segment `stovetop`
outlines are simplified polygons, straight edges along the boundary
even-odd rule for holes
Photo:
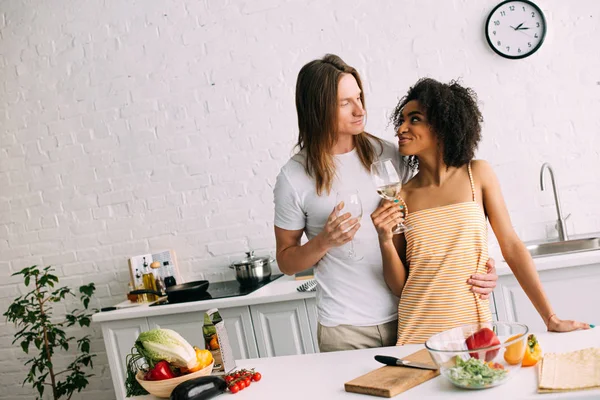
[[[249,287],[242,287],[237,280],[210,283],[206,293],[199,297],[195,297],[192,301],[198,301],[223,298],[243,296],[247,295],[253,292],[283,276],[283,274],[274,274],[276,275],[271,275],[270,280],[262,282],[255,286]],[[169,304],[167,299],[151,304],[150,307],[154,306],[167,305]]]

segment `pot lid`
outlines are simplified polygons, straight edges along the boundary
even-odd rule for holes
[[[246,254],[246,258],[242,260],[238,261],[232,263],[232,266],[243,266],[247,265],[254,266],[260,266],[264,264],[267,264],[274,261],[270,256],[262,256],[264,257],[254,255],[254,251],[247,251]]]

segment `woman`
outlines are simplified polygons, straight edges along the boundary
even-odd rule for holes
[[[485,270],[485,262],[488,258],[487,227],[488,219],[498,240],[504,258],[550,331],[567,331],[590,328],[588,324],[557,318],[544,292],[532,259],[513,229],[496,176],[487,161],[472,159],[481,136],[481,116],[475,93],[455,82],[444,84],[428,78],[419,81],[398,104],[391,118],[396,128],[400,154],[409,156],[409,164],[418,168],[418,173],[401,189],[400,200],[407,210],[406,224],[414,228],[403,235],[394,235],[390,232],[399,220],[394,202],[384,202],[371,216],[378,233],[386,284],[400,299],[398,310],[398,345],[424,342],[433,335],[461,324],[492,321],[488,302],[472,294],[467,283],[469,275]]]

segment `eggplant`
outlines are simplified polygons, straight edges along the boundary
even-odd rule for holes
[[[188,380],[177,385],[171,393],[170,400],[203,400],[212,398],[225,392],[227,388],[227,384],[224,379],[216,376],[204,376],[189,380]]]

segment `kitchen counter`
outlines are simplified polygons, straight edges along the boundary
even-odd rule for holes
[[[198,311],[205,311],[212,308],[227,308],[279,302],[293,300],[306,299],[315,297],[315,292],[299,292],[295,289],[307,280],[295,280],[293,276],[284,275],[280,278],[245,296],[241,296],[210,300],[164,305],[151,307],[145,304],[111,311],[96,313],[93,317],[93,322],[102,322],[147,317],[176,314],[180,313]]]
[[[314,298],[315,292],[299,292],[295,289],[306,281],[302,280],[295,280],[293,276],[284,276],[247,295],[220,299],[191,302],[151,307],[147,305],[137,306],[105,312],[96,313],[93,317],[93,322],[100,322],[183,313],[183,312],[204,311],[211,308],[224,308],[272,303],[284,301]],[[538,271],[542,271],[594,264],[600,264],[600,251],[589,251],[584,252],[536,258],[534,262]],[[512,275],[512,271],[499,253],[494,253],[490,255],[496,260],[497,272],[498,276]]]
[[[595,264],[600,264],[600,250],[592,250],[588,251],[575,253],[569,253],[558,255],[553,255],[542,257],[538,257],[533,259],[535,265],[538,271],[543,271],[563,268],[575,266],[581,266]],[[490,249],[490,256],[496,260],[496,266],[498,276],[512,275],[510,268],[504,259],[499,249]],[[581,238],[590,237],[595,237],[600,236],[600,234],[594,235],[585,235]],[[527,245],[541,242],[525,243]]]
[[[373,359],[374,355],[379,354],[401,357],[422,349],[423,345],[407,345],[402,347],[392,347],[328,353],[243,360],[237,361],[238,368],[254,368],[262,374],[262,380],[237,393],[235,399],[269,399],[304,400],[309,398],[322,400],[369,399],[376,399],[377,397],[344,392],[344,383],[382,366]],[[490,389],[469,391],[456,388],[443,377],[439,376],[395,397],[399,399],[420,399],[424,398],[455,399],[541,399],[545,400],[558,399],[600,399],[600,389],[563,393],[537,394],[537,367],[521,368],[513,378],[503,385]],[[566,352],[591,347],[600,347],[600,329],[567,333],[541,333],[537,335],[544,352]],[[155,400],[155,396],[137,396],[135,400]],[[229,398],[229,393],[218,398]]]

